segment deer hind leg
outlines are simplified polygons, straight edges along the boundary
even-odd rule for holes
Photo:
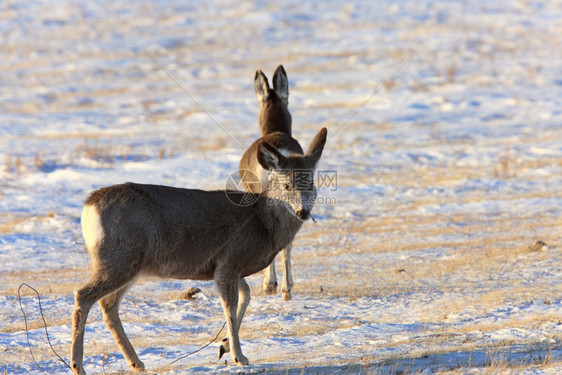
[[[71,366],[74,374],[85,375],[86,373],[83,367],[83,343],[85,327],[88,314],[94,303],[104,296],[111,293],[121,285],[103,278],[96,274],[81,288],[75,292],[75,304],[72,316],[72,336],[71,359]]]
[[[86,373],[82,365],[83,355],[83,344],[85,325],[88,314],[97,297],[93,296],[89,292],[90,289],[87,284],[85,287],[75,292],[75,304],[72,316],[72,335],[71,362],[72,370],[75,375],[85,375]]]
[[[277,286],[278,286],[275,269],[275,260],[273,260],[271,264],[265,269],[263,284],[263,290],[266,295],[275,295],[277,292]]]
[[[132,281],[115,292],[101,299],[99,302],[103,315],[104,322],[115,340],[128,363],[134,370],[141,371],[145,369],[143,362],[138,357],[123,328],[119,315],[119,305],[121,300],[133,283]]]
[[[289,243],[282,251],[283,280],[281,289],[283,300],[287,301],[291,299],[291,288],[294,284],[291,273],[291,257],[292,243]]]
[[[123,272],[116,273],[104,268],[97,268],[88,282],[82,288],[75,292],[75,304],[72,316],[72,332],[71,363],[72,371],[77,375],[85,375],[86,373],[83,367],[83,344],[85,327],[88,314],[91,308],[98,300],[119,290],[135,279],[139,271]]]
[[[250,363],[242,353],[239,338],[239,331],[241,322],[246,309],[249,303],[250,295],[249,288],[245,280],[238,278],[230,279],[222,278],[216,278],[215,281],[220,294],[228,330],[226,338],[222,342],[219,348],[219,358],[225,353],[230,351],[233,359],[240,366]]]

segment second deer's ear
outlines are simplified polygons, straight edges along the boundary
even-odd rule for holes
[[[289,91],[289,85],[287,76],[283,66],[279,65],[274,73],[273,80],[273,88],[276,94],[281,98],[288,101]]]
[[[257,70],[255,75],[254,84],[256,95],[259,102],[264,102],[268,99],[270,89],[267,77],[265,75],[261,70]]]
[[[273,147],[267,143],[262,141],[258,144],[257,157],[258,161],[262,167],[266,170],[276,170],[281,169],[283,162],[284,164],[285,157],[281,154]]]

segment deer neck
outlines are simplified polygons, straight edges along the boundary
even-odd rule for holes
[[[288,110],[279,106],[271,106],[266,104],[267,107],[262,108],[258,120],[262,137],[275,132],[280,132],[290,136],[292,132],[292,116]]]
[[[299,220],[289,207],[283,202],[279,200],[269,198],[264,195],[258,200],[256,213],[268,233],[268,236],[275,250],[279,251],[291,242],[301,227],[303,222]]]

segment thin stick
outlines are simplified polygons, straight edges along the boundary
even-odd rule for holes
[[[185,355],[184,355],[169,363],[168,366],[170,366],[175,363],[181,360],[198,352],[202,350],[210,345],[217,340],[217,339],[221,333],[223,331],[226,324],[226,322],[225,322],[220,330],[217,334],[210,342],[198,349]]]
[[[37,294],[40,314],[44,324],[44,328],[48,343],[51,349],[61,362],[63,362],[72,372],[72,369],[68,363],[56,352],[51,343],[47,328],[47,324],[43,313],[41,301],[39,292],[35,289],[26,283],[21,283],[18,289],[18,297],[19,305],[24,317],[27,342],[31,355],[35,364],[39,369],[42,373],[47,374],[41,367],[36,360],[31,347],[28,328],[27,317],[22,304],[21,297],[21,290],[23,286],[26,286]]]

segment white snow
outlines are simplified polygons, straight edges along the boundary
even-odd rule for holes
[[[223,323],[222,307],[211,282],[142,279],[125,298],[120,311],[125,329],[149,371],[165,374],[202,373],[274,373],[307,374],[457,371],[461,373],[514,371],[527,374],[562,373],[562,48],[562,3],[555,1],[364,1],[286,2],[145,0],[37,1],[4,0],[0,4],[0,257],[0,374],[40,374],[29,352],[16,290],[23,281],[38,289],[54,347],[68,362],[74,290],[87,280],[90,262],[80,228],[81,203],[98,187],[130,181],[219,190],[236,170],[244,150],[258,137],[257,104],[252,84],[256,68],[270,77],[278,64],[283,64],[288,74],[294,135],[305,148],[319,128],[327,126],[329,139],[318,170],[337,173],[337,186],[319,186],[323,202],[313,209],[317,224],[306,223],[293,246],[294,291],[291,302],[261,293],[261,273],[248,278],[253,296],[241,330],[242,349],[252,365],[241,369],[216,358],[216,343],[168,367],[173,360],[203,346],[217,335]],[[94,307],[88,319],[84,360],[87,373],[117,373],[130,370]],[[21,302],[28,317],[30,344],[41,367],[48,373],[70,373],[48,347],[35,295],[24,288]],[[196,301],[178,299],[181,292],[195,285],[203,290]],[[541,251],[528,250],[537,239],[549,245]]]

